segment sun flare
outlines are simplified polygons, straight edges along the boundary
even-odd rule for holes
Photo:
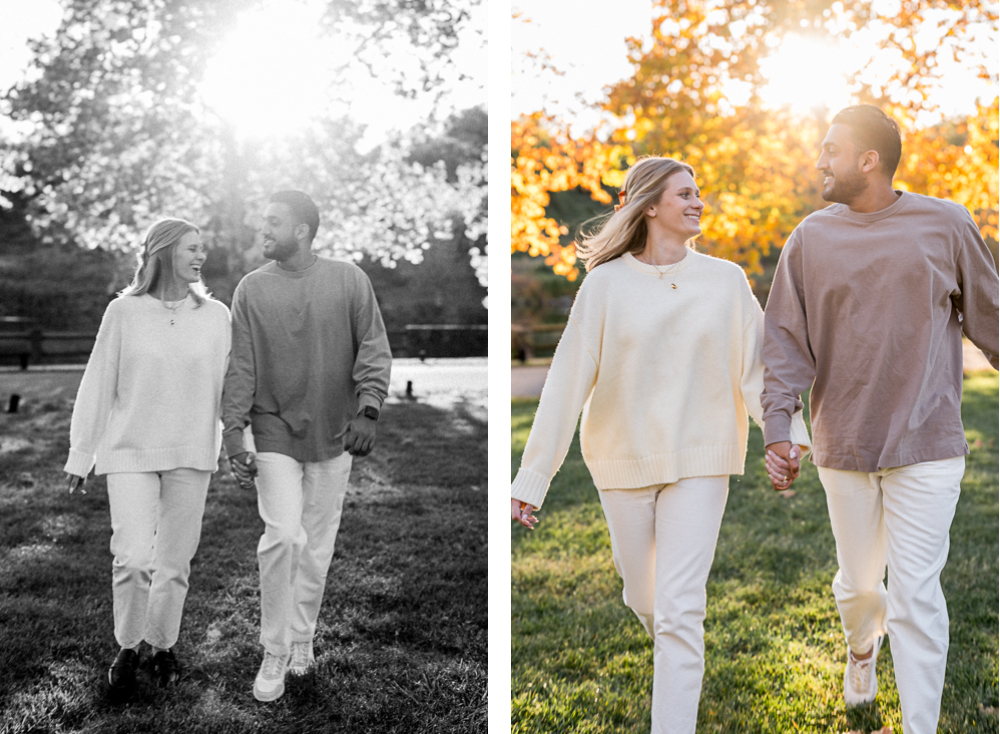
[[[761,70],[768,82],[761,92],[761,97],[767,105],[775,108],[788,107],[799,113],[807,113],[824,108],[837,110],[848,105],[851,99],[848,76],[857,71],[858,60],[852,50],[844,48],[824,39],[797,35],[786,36],[775,53],[761,62]]]
[[[328,104],[327,88],[335,68],[346,61],[331,38],[320,37],[319,24],[323,4],[314,2],[273,2],[260,9],[245,13],[232,33],[223,40],[216,54],[208,64],[201,89],[204,100],[235,127],[242,136],[255,138],[284,135],[294,131],[325,111]]]

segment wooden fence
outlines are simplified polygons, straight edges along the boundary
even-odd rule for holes
[[[452,324],[436,325],[410,324],[401,329],[388,331],[388,335],[394,358],[406,358],[483,357],[487,355],[487,325],[460,325]],[[54,332],[33,329],[26,331],[0,333],[0,363],[19,364],[22,370],[33,364],[64,364],[85,363],[95,343],[96,334],[88,332]]]
[[[553,354],[566,325],[567,324],[543,324],[537,325],[511,324],[511,340],[512,358],[523,362],[536,357],[547,357]]]

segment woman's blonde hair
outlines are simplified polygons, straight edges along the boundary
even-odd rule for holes
[[[638,254],[645,248],[647,233],[645,213],[650,206],[658,202],[666,187],[667,179],[675,173],[683,171],[695,176],[694,170],[690,165],[671,158],[647,157],[639,160],[628,170],[624,184],[619,194],[621,204],[611,216],[606,219],[596,232],[582,234],[576,248],[578,258],[584,260],[588,272],[598,265],[620,257],[626,252]]]
[[[156,222],[146,231],[138,257],[138,266],[131,283],[119,293],[119,296],[138,296],[148,293],[155,289],[164,273],[172,272],[174,251],[181,238],[191,232],[200,233],[200,228],[184,219],[166,218]],[[200,281],[189,284],[189,291],[199,307],[209,295],[203,283]]]

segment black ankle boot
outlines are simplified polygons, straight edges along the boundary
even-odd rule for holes
[[[117,694],[129,694],[134,691],[136,682],[136,673],[139,663],[139,655],[137,650],[127,649],[122,649],[118,654],[108,673],[108,679],[111,690]]]
[[[180,666],[174,654],[171,650],[164,650],[153,654],[151,670],[154,679],[160,687],[164,688],[173,685],[179,679],[180,671]]]

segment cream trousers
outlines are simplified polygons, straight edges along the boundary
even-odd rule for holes
[[[289,655],[291,642],[307,642],[313,639],[348,486],[352,457],[348,452],[327,461],[303,463],[281,453],[261,452],[256,459],[259,472],[257,479],[259,513],[266,526],[258,546],[261,593],[261,643],[267,652],[283,657]]]
[[[948,557],[950,528],[958,500],[965,464],[964,456],[865,473],[817,467],[826,494],[832,529],[835,536],[839,568],[832,585],[848,645],[858,654],[869,650],[876,635],[889,634],[905,734],[934,734],[937,729],[949,642],[949,620],[939,577]],[[883,583],[888,566],[888,590]]]
[[[654,676],[652,698],[652,734],[694,734],[704,669],[703,623],[706,606],[706,587],[728,494],[728,476],[685,478],[671,484],[635,489],[601,490],[599,494],[609,528],[615,567],[624,582],[623,600],[636,614],[654,642]]]
[[[185,468],[155,473],[112,473],[107,475],[112,530],[111,551],[114,556],[112,577],[115,638],[123,648],[134,648],[144,640],[152,646],[168,649],[176,644],[188,585],[190,563],[198,547],[207,491],[212,473]]]

